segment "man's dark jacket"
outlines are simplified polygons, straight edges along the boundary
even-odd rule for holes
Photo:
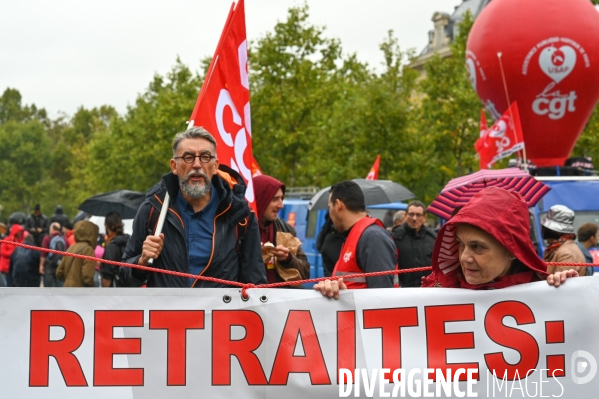
[[[16,287],[39,287],[41,278],[39,273],[40,253],[37,251],[21,247],[16,247],[10,258],[10,272],[12,279],[12,285]]]
[[[49,226],[49,220],[44,214],[36,215],[32,212],[26,220],[25,225],[25,230],[29,231],[33,235],[35,242],[37,246],[41,246],[44,235],[48,234]],[[41,232],[37,232],[37,228],[41,228],[42,230]]]
[[[327,277],[331,276],[338,259],[346,237],[343,233],[339,233],[335,228],[330,217],[329,212],[325,216],[325,222],[316,240],[316,248],[321,255],[324,268],[324,275]]]
[[[432,255],[437,233],[424,226],[417,232],[405,223],[392,229],[392,235],[399,253],[399,269],[408,269],[420,267],[431,266],[432,262]],[[429,275],[432,271],[404,273],[398,275],[401,287],[421,287],[421,277]]]
[[[222,165],[218,168],[225,173],[216,173],[212,178],[212,190],[218,190],[220,200],[216,212],[211,259],[201,275],[226,280],[257,284],[267,283],[261,251],[260,239],[257,221],[244,198],[245,186],[243,179],[232,169]],[[160,213],[165,195],[168,190],[170,198],[169,209],[163,228],[164,244],[161,254],[154,262],[154,268],[189,273],[188,250],[183,224],[176,201],[180,189],[177,176],[170,172],[146,194],[146,198],[138,211],[133,224],[133,234],[128,242],[123,261],[129,263],[137,264],[141,255],[143,243],[148,235],[152,233],[155,226],[149,226],[150,211],[153,206],[156,216]],[[126,267],[119,268],[124,286],[141,286],[147,278],[147,287],[189,287],[189,279],[161,273],[152,273]],[[225,287],[229,285],[206,281],[198,280],[194,287]],[[246,220],[248,225],[240,228],[245,237],[238,253],[237,236],[238,224],[246,224]],[[153,216],[152,221],[158,218]]]

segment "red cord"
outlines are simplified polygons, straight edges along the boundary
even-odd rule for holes
[[[123,267],[127,267],[188,278],[213,282],[233,286],[240,287],[242,297],[247,300],[249,297],[247,293],[247,289],[254,288],[274,288],[307,283],[315,283],[326,280],[336,280],[342,277],[324,277],[295,281],[256,285],[250,283],[246,284],[234,281],[230,281],[206,276],[201,276],[169,270],[161,269],[140,265],[106,260],[90,256],[65,252],[51,249],[38,247],[16,242],[4,240],[0,240],[0,244],[8,244],[42,252],[52,253],[64,256],[68,256]],[[414,268],[365,273],[342,276],[346,279],[389,275],[392,274],[400,274],[433,270],[431,266]],[[549,266],[599,266],[599,264],[560,262],[545,262]]]

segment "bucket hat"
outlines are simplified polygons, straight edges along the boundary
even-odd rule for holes
[[[574,228],[573,226],[575,215],[574,211],[563,205],[553,205],[550,209],[546,216],[542,219],[541,225],[553,231],[564,234],[574,234]]]

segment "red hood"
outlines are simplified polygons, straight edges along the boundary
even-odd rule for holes
[[[262,218],[266,209],[279,189],[282,189],[284,195],[286,189],[285,185],[281,182],[273,177],[266,175],[261,175],[253,178],[254,190],[259,221]]]
[[[19,224],[13,224],[11,227],[9,237],[13,239],[11,241],[23,242],[24,240],[24,236],[23,233],[19,239],[15,239],[16,235],[20,232],[23,232],[24,230],[23,226]]]
[[[504,190],[499,188],[491,187],[478,192],[440,231],[435,244],[432,261],[433,274],[438,282],[444,287],[459,287],[473,289],[479,289],[500,288],[539,280],[546,277],[547,266],[537,255],[530,238],[530,218],[527,204],[518,193]],[[468,284],[462,276],[459,261],[458,243],[455,237],[456,223],[466,223],[480,228],[494,237],[531,271],[500,277],[489,283],[477,285]]]

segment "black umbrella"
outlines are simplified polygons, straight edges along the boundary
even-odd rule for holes
[[[118,190],[116,191],[99,194],[85,200],[79,207],[79,209],[89,214],[97,216],[105,216],[111,212],[116,212],[120,214],[123,219],[130,219],[134,218],[145,197],[145,193],[127,190]]]
[[[360,187],[364,193],[366,205],[371,205],[397,202],[415,198],[415,195],[409,190],[400,184],[389,180],[379,180],[353,179]],[[330,187],[326,187],[313,196],[308,205],[308,210],[319,210],[328,208],[328,200]]]
[[[9,217],[9,225],[18,224],[24,225],[28,216],[25,213],[21,212],[13,212]]]

